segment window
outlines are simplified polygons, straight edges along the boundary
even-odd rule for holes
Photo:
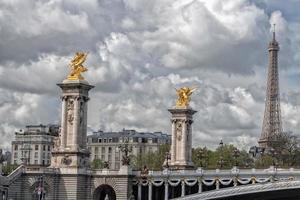
[[[101,155],[101,160],[104,161],[105,159],[105,155]]]
[[[34,164],[38,165],[36,164],[38,164],[38,160],[34,160]]]
[[[110,154],[108,155],[108,159],[110,162],[112,158]]]
[[[46,151],[46,145],[43,145],[43,151]]]
[[[39,150],[39,145],[35,145],[35,150]]]
[[[99,150],[98,147],[95,147],[94,151],[96,155],[97,153],[98,155]]]
[[[106,143],[107,141],[107,139],[103,139],[103,142]]]
[[[98,141],[100,144],[102,142],[102,138],[99,138]]]
[[[120,168],[120,163],[118,162],[115,163],[115,168],[118,169]]]
[[[102,147],[102,154],[105,154],[105,147]]]
[[[15,158],[18,158],[18,152],[15,152],[14,155]]]
[[[42,160],[42,165],[45,165],[45,160]]]
[[[50,158],[50,153],[48,153],[48,158]]]
[[[109,143],[112,143],[112,138],[109,138]]]
[[[18,150],[18,145],[15,145],[14,150]]]
[[[34,154],[34,158],[38,158],[38,152],[35,152]]]
[[[43,158],[47,157],[45,156],[45,152],[43,152]]]
[[[51,147],[52,146],[48,145],[48,151],[51,151]]]
[[[110,146],[108,149],[108,153],[112,153],[112,148]]]
[[[115,154],[115,160],[120,160],[120,154],[121,153],[117,152]]]

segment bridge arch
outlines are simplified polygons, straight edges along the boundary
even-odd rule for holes
[[[112,200],[116,200],[116,193],[112,186],[105,184],[103,184],[99,186],[94,190],[93,195],[93,200],[107,200],[106,198],[108,198],[108,200]]]

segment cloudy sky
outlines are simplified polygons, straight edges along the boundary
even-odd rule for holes
[[[268,58],[267,45],[271,37],[271,24],[276,23],[277,38],[280,44],[280,88],[283,124],[284,130],[293,131],[295,135],[300,135],[300,70],[300,15],[298,11],[300,0],[138,0],[83,0],[79,1],[67,0],[0,0],[0,95],[0,146],[7,149],[14,136],[14,131],[30,124],[60,123],[60,89],[55,85],[65,79],[68,72],[68,63],[76,51],[88,51],[89,55],[86,65],[89,71],[83,75],[91,84],[96,86],[90,93],[88,121],[89,130],[110,130],[117,131],[123,128],[145,131],[161,131],[170,133],[170,115],[166,109],[174,106],[176,97],[174,87],[187,86],[195,86],[199,88],[192,98],[191,106],[199,112],[195,115],[193,131],[194,146],[205,145],[214,148],[222,138],[225,143],[238,144],[243,149],[255,144],[260,135],[264,108],[264,100],[266,85],[266,70]]]

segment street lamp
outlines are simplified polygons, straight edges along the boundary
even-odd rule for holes
[[[171,154],[168,152],[165,153],[166,166],[165,164],[166,169],[170,168],[169,167],[169,161],[171,158]]]
[[[218,162],[219,167],[220,165],[220,169],[222,169],[225,163],[225,162],[222,155],[221,154],[220,159]]]
[[[276,160],[277,153],[274,148],[271,148],[270,150],[270,154],[272,157],[272,165],[276,168],[277,165]]]
[[[205,146],[202,150],[201,148],[197,153],[197,156],[200,161],[200,165],[201,169],[205,164],[205,167],[207,163],[206,162],[207,162],[206,158],[207,160],[207,156],[206,153],[207,155],[207,150]],[[203,159],[205,162],[205,163],[203,163]]]
[[[240,153],[238,149],[236,147],[233,152],[233,156],[235,160],[235,165],[237,168],[238,164],[238,160],[237,160],[240,155]]]
[[[222,169],[225,162],[223,156],[223,146],[224,144],[222,140],[221,140],[219,144],[220,151],[221,155],[219,160],[218,163],[218,164],[220,167]]]
[[[219,144],[219,147],[222,148],[223,148],[223,144],[224,144],[222,140],[222,138]]]

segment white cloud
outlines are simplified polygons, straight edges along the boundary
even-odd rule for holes
[[[241,144],[245,146],[253,145],[260,134],[264,104],[267,60],[267,44],[271,37],[270,28],[273,23],[277,23],[277,37],[280,43],[280,59],[281,89],[283,93],[282,108],[284,128],[298,134],[300,119],[297,111],[300,109],[299,76],[296,69],[300,62],[298,49],[300,38],[296,33],[300,26],[295,20],[294,12],[288,13],[286,8],[282,5],[282,11],[274,1],[238,0],[163,0],[83,1],[78,2],[69,0],[31,1],[0,1],[0,131],[8,141],[12,139],[14,129],[27,125],[59,121],[60,90],[55,84],[62,81],[68,73],[68,63],[75,51],[90,51],[86,65],[89,71],[83,75],[90,83],[96,86],[90,93],[88,124],[91,129],[105,128],[109,130],[118,130],[124,128],[134,128],[142,130],[170,132],[169,115],[167,109],[175,104],[176,96],[174,87],[186,85],[199,87],[192,97],[191,106],[199,112],[195,116],[194,131],[195,145],[207,145],[212,148],[222,139],[227,143]],[[274,4],[276,9],[270,10]],[[1,144],[7,146],[8,142]]]

